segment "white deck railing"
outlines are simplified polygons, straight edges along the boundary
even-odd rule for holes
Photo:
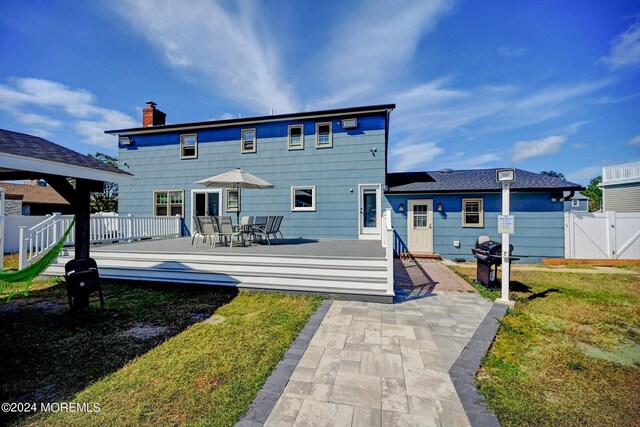
[[[382,216],[381,239],[382,246],[385,250],[385,255],[387,266],[387,295],[395,295],[394,288],[394,230],[392,224],[391,214],[392,210],[388,207]]]
[[[90,218],[90,244],[110,242],[131,241],[147,238],[159,238],[178,237],[181,233],[181,219],[179,215],[170,217],[164,216],[141,216],[110,214],[93,214]],[[62,215],[55,213],[43,221],[31,227],[25,226],[20,226],[19,249],[19,269],[27,267],[43,255],[56,244],[70,225],[73,219],[73,215]],[[75,243],[75,224],[64,244],[71,245]]]
[[[603,184],[609,184],[631,182],[640,180],[640,162],[634,162],[636,163],[631,163],[603,168]]]

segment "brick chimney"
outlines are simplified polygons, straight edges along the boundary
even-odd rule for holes
[[[160,126],[165,125],[166,114],[161,111],[156,109],[155,107],[157,104],[152,101],[147,101],[146,106],[143,110],[143,127]]]

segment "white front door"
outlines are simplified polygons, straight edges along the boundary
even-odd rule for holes
[[[408,201],[409,208],[408,215],[408,248],[411,253],[433,253],[433,199],[417,199]]]
[[[361,184],[359,187],[359,239],[380,239],[381,206],[380,189],[380,184]]]

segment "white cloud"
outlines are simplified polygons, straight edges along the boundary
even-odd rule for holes
[[[615,37],[611,44],[609,55],[602,57],[599,61],[606,63],[611,69],[615,70],[623,67],[640,65],[640,21],[635,21],[627,30]]]
[[[596,103],[601,104],[613,104],[625,102],[632,100],[640,96],[640,93],[634,93],[629,95],[616,97],[612,96],[606,96],[602,97],[597,100],[596,99]]]
[[[259,33],[259,23],[263,16],[260,3],[226,3],[227,8],[237,7],[233,11],[225,9],[222,5],[212,1],[187,1],[153,0],[142,1],[122,0],[114,4],[119,14],[126,19],[133,29],[148,39],[149,43],[157,49],[169,65],[197,84],[212,86],[216,91],[246,106],[251,110],[266,113],[273,107],[278,114],[297,110],[291,86],[286,83],[279,74],[280,62],[266,34]],[[195,73],[198,77],[194,79],[189,73]]]
[[[443,152],[442,148],[438,147],[436,143],[432,142],[423,142],[421,143],[410,140],[402,140],[390,149],[390,154],[392,161],[392,167],[393,171],[398,172],[417,170],[424,170],[428,169],[427,164]]]
[[[496,52],[499,56],[502,56],[506,58],[514,58],[522,56],[526,53],[526,48],[522,47],[504,46],[499,47]]]
[[[513,151],[513,161],[520,161],[528,158],[551,154],[558,152],[567,138],[566,136],[551,136],[546,138],[537,140],[527,141],[520,141],[515,144]]]
[[[602,165],[592,165],[570,172],[566,174],[567,180],[573,182],[584,183],[582,184],[588,183],[591,178],[602,175]]]
[[[629,140],[628,145],[640,145],[640,135],[637,136]]]
[[[431,32],[441,18],[451,11],[456,2],[452,0],[418,0],[401,2],[389,1],[364,1],[349,8],[355,12],[344,14],[342,21],[331,32],[333,36],[323,56],[318,62],[325,65],[322,77],[333,91],[346,87],[351,90],[350,98],[363,102],[371,102],[372,94],[380,94],[380,84],[387,84],[390,76],[397,77],[401,75],[403,68],[413,61],[417,46],[424,34]]]
[[[0,84],[0,108],[14,116],[22,123],[33,126],[31,132],[43,137],[50,137],[51,131],[42,128],[57,129],[64,127],[64,121],[52,118],[50,116],[32,112],[32,109],[44,109],[52,114],[67,116],[69,122],[75,131],[84,137],[83,142],[94,145],[112,148],[117,144],[113,136],[104,135],[104,130],[118,128],[135,127],[138,123],[129,116],[116,110],[103,108],[96,105],[96,98],[94,94],[82,89],[73,89],[61,83],[48,80],[31,78],[10,78],[7,84]]]
[[[449,160],[445,158],[438,160],[439,164],[442,164],[442,166],[456,170],[475,169],[480,168],[487,168],[493,166],[497,166],[502,159],[500,155],[496,153],[488,153],[476,155],[471,155],[463,152],[457,154],[454,159]]]

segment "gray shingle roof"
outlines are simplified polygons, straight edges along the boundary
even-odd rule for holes
[[[490,191],[500,191],[501,185],[496,180],[496,169],[478,169],[474,170],[455,170],[447,172],[435,171],[396,173],[387,174],[388,193],[425,192],[429,193],[436,192],[452,192],[467,191],[471,192]],[[573,191],[583,189],[581,185],[552,177],[515,168],[515,180],[511,186],[511,190],[530,191],[553,190],[559,191],[564,190]]]
[[[78,166],[126,175],[130,174],[112,166],[101,162],[39,137],[7,130],[0,129],[0,152],[31,158]]]

